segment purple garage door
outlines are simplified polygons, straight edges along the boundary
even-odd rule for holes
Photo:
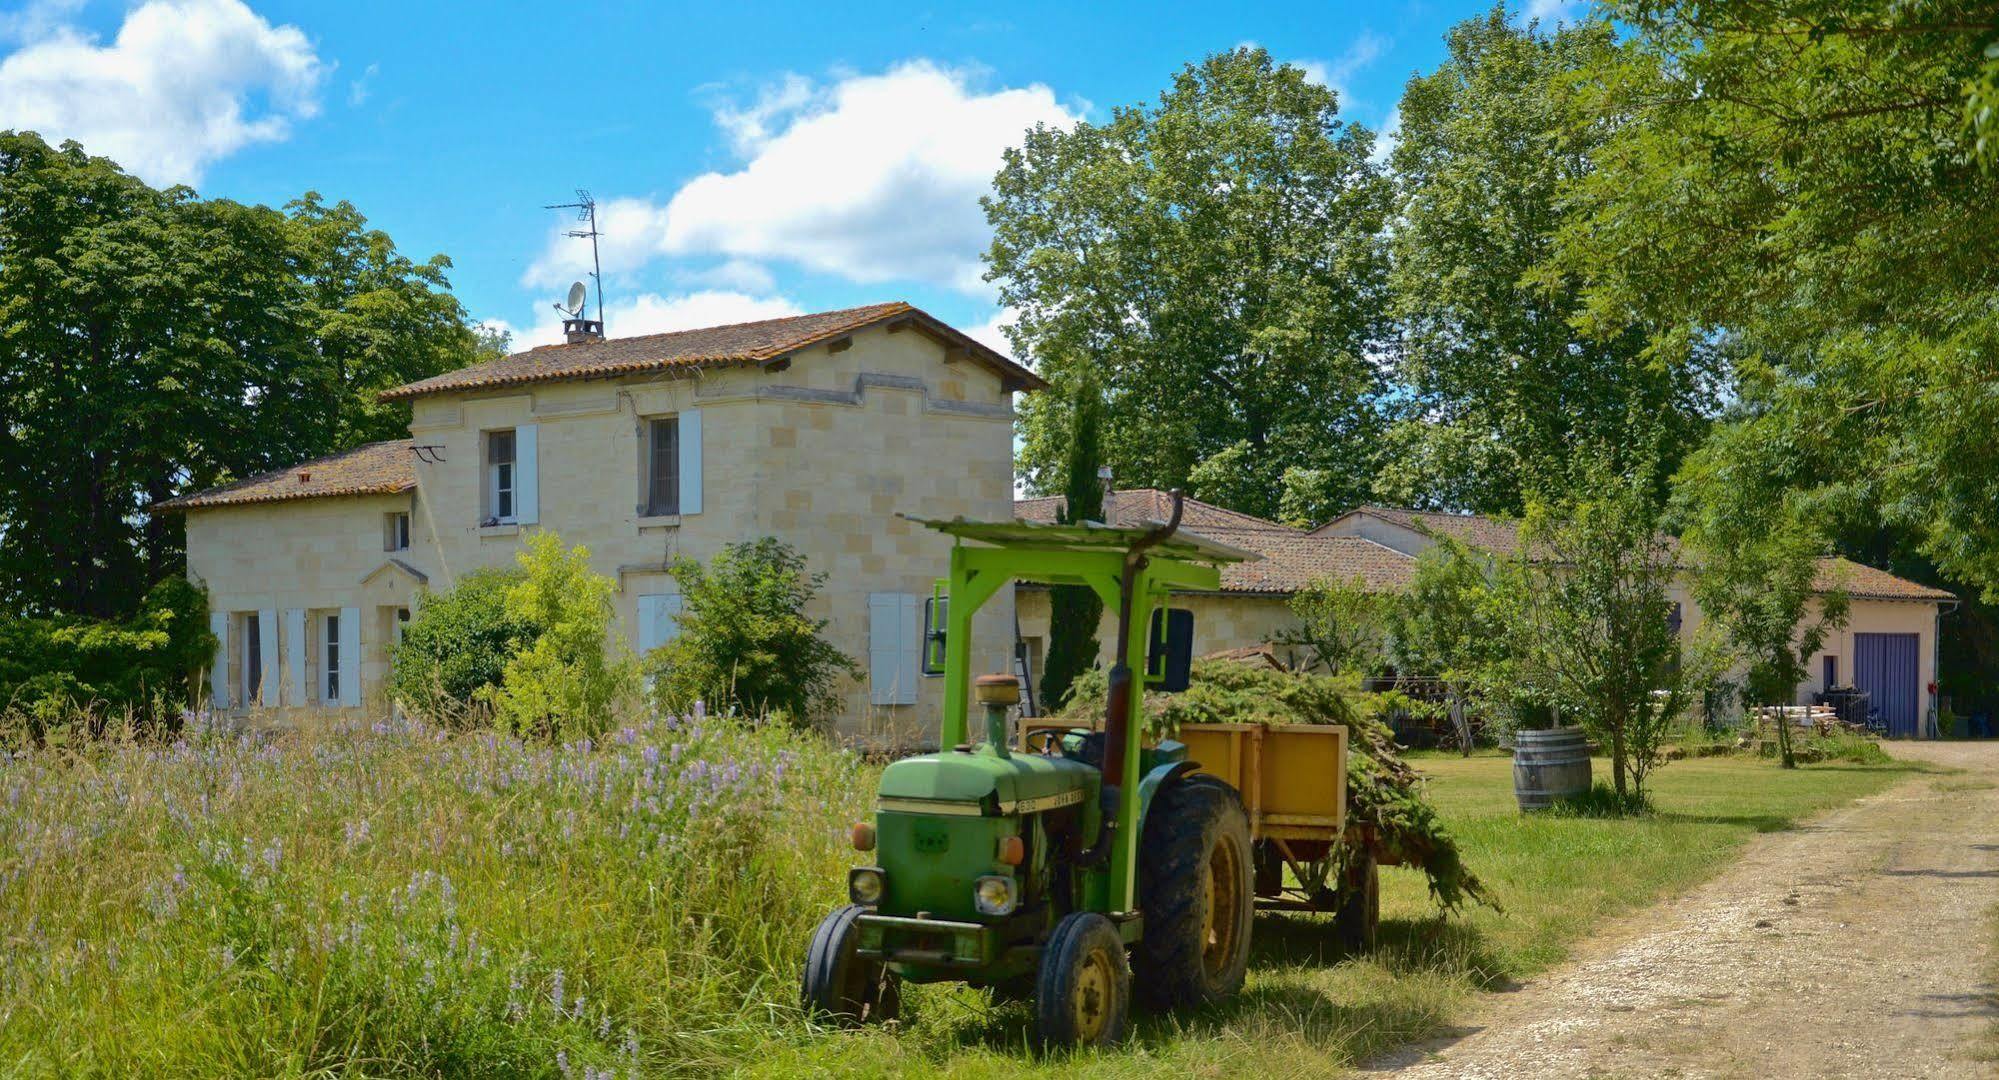
[[[1854,681],[1856,688],[1869,693],[1871,707],[1879,710],[1890,736],[1914,737],[1918,730],[1918,634],[1856,633],[1855,637]]]

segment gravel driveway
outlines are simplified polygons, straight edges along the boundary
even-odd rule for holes
[[[1574,960],[1505,995],[1452,1037],[1419,1045],[1366,1069],[1408,1078],[1622,1077],[1999,1077],[1999,1062],[1975,1059],[1972,1046],[1999,1022],[1999,989],[1992,978],[1992,911],[1999,902],[1999,743],[1890,743],[1893,754],[1964,771],[1918,775],[1792,831],[1758,837],[1722,876],[1582,944]]]

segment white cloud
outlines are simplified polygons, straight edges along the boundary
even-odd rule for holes
[[[1582,6],[1581,0],[1528,0],[1522,14],[1523,21],[1538,21],[1551,23],[1573,21]]]
[[[357,107],[365,103],[372,92],[372,82],[379,72],[379,64],[371,63],[366,67],[361,76],[350,83],[348,97],[349,104]]]
[[[965,330],[967,335],[1004,355],[1012,356],[1012,346],[1005,335],[1004,330],[1018,322],[1021,313],[1016,308],[1004,307],[985,323]]]
[[[707,285],[753,293],[771,293],[776,287],[774,275],[761,264],[746,259],[730,259],[711,269],[693,272],[688,275],[690,279]]]
[[[1005,148],[1019,144],[1035,122],[1068,127],[1081,117],[1044,85],[981,91],[971,71],[912,60],[875,75],[848,75],[823,86],[793,75],[770,87],[749,105],[718,105],[715,120],[741,161],[740,167],[696,176],[663,202],[623,199],[624,220],[605,217],[605,265],[622,274],[661,256],[707,256],[790,264],[855,281],[923,280],[982,294],[979,257],[991,238],[977,199],[988,190]],[[524,279],[547,285],[552,268],[577,266],[581,245],[558,236]]]
[[[1330,62],[1312,59],[1287,61],[1303,70],[1307,79],[1325,86],[1335,91],[1343,112],[1350,112],[1362,102],[1349,88],[1353,77],[1373,64],[1386,50],[1390,43],[1388,39],[1372,31],[1363,31],[1338,57]]]
[[[0,127],[35,130],[52,141],[76,139],[94,154],[109,156],[151,183],[197,182],[210,162],[253,143],[283,140],[294,121],[316,115],[318,90],[327,70],[304,33],[295,26],[274,26],[237,0],[150,0],[130,11],[109,45],[62,19],[63,5],[40,7],[42,14],[8,23],[8,31],[25,44],[0,60]]]
[[[1371,158],[1378,164],[1385,164],[1390,158],[1399,139],[1402,122],[1398,103],[1390,111],[1378,133],[1374,152]]]
[[[632,300],[611,302],[606,325],[607,336],[620,338],[775,318],[803,313],[800,307],[782,296],[758,296],[735,290],[709,289],[663,296],[656,293],[641,294]],[[507,331],[512,337],[511,348],[516,351],[563,341],[560,315],[551,308],[536,312],[535,320],[523,329],[504,319],[483,319],[484,325]]]
[[[597,209],[599,255],[612,274],[630,273],[658,256],[665,225],[665,210],[649,199],[622,197],[600,200]],[[593,263],[590,241],[566,236],[568,232],[586,227],[584,223],[565,217],[551,227],[542,254],[522,273],[522,286],[558,289],[590,272]]]

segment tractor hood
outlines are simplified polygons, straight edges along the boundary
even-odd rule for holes
[[[998,815],[1032,813],[1092,801],[1101,779],[1099,772],[1088,765],[1066,759],[1029,753],[1015,753],[1003,757],[983,747],[975,751],[950,751],[903,759],[886,767],[878,787],[882,809],[919,812]]]

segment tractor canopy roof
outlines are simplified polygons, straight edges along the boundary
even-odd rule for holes
[[[1057,524],[1012,521],[1002,522],[983,522],[957,518],[942,520],[909,517],[911,521],[959,539],[1008,548],[1053,551],[1104,552],[1126,550],[1166,522],[1149,521],[1137,526],[1114,526],[1096,522]],[[1149,555],[1212,564],[1243,562],[1261,558],[1258,554],[1192,533],[1178,531],[1147,551]]]

